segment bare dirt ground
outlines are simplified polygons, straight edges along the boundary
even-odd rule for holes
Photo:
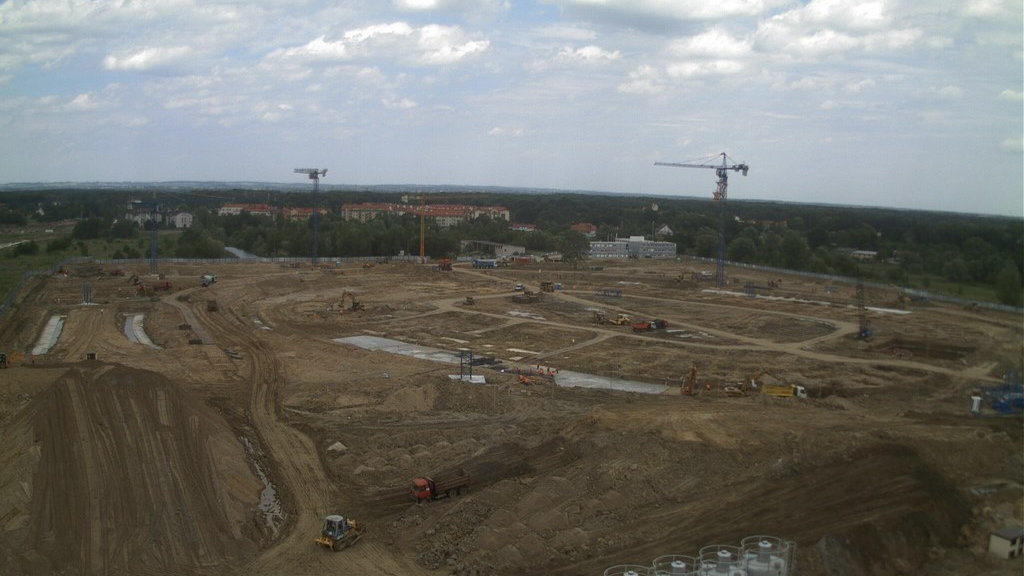
[[[577,270],[546,264],[517,269],[436,271],[412,264],[351,265],[326,271],[245,262],[212,268],[164,263],[162,270],[175,289],[142,297],[122,278],[91,265],[34,283],[0,325],[0,346],[15,362],[0,375],[0,574],[143,574],[592,575],[616,564],[648,564],[661,554],[696,554],[705,544],[736,544],[747,535],[768,534],[796,542],[793,574],[1020,574],[1022,560],[1000,561],[985,553],[989,531],[1024,522],[1024,450],[1021,418],[969,415],[971,391],[1000,381],[1003,370],[1022,367],[1021,315],[965,310],[939,303],[899,303],[896,291],[868,290],[873,341],[856,340],[859,319],[853,290],[788,277],[769,290],[766,279],[738,270],[727,292],[676,278],[685,269],[677,262],[602,263],[601,269]],[[525,370],[535,365],[670,386],[658,395],[519,383],[514,373],[475,368],[488,384],[453,381],[457,366],[342,345],[333,338],[370,334],[451,351],[463,348]],[[407,494],[412,477],[461,468],[472,473],[470,493],[419,506]],[[368,533],[356,546],[336,554],[313,545],[324,515],[343,513],[367,524]],[[754,377],[807,386],[809,399],[725,395],[722,389]],[[595,323],[594,311],[668,320],[668,329],[634,334],[628,326]],[[511,300],[515,281],[537,291],[540,281],[562,282],[564,289],[525,304]],[[45,355],[30,354],[52,315],[66,315],[60,338]],[[131,341],[125,334],[125,319],[140,313],[153,347]],[[698,368],[696,397],[678,393],[692,364]],[[216,272],[218,283],[202,289],[199,274]],[[743,293],[748,280],[761,284],[757,299]],[[93,304],[81,305],[84,286],[91,287]],[[622,291],[618,298],[596,295],[602,288]]]

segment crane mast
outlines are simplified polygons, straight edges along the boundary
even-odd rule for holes
[[[718,206],[717,256],[716,263],[716,285],[719,289],[724,287],[725,235],[725,202],[727,198],[728,176],[728,171],[741,172],[745,177],[750,167],[744,163],[730,165],[727,153],[721,152],[721,164],[695,163],[679,163],[655,162],[655,166],[662,166],[692,168],[703,168],[714,169],[718,177],[717,186],[713,196]]]
[[[312,242],[311,263],[314,268],[318,265],[318,216],[319,210],[317,198],[320,177],[326,175],[328,169],[304,168],[296,168],[293,173],[307,174],[309,179],[314,180],[313,203],[313,211],[311,215],[312,221]]]

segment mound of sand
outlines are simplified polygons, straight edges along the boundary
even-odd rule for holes
[[[143,573],[190,573],[212,565],[232,565],[256,553],[258,533],[253,527],[252,514],[262,486],[251,471],[242,446],[225,422],[210,409],[185,394],[159,374],[122,367],[102,366],[84,370],[71,368],[9,420],[1,431],[5,441],[0,447],[0,573],[9,574],[78,573],[82,574]]]

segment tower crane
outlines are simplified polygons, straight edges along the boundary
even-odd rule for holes
[[[426,201],[428,194],[421,190],[418,195],[419,197],[419,206],[418,210],[419,220],[419,254],[420,264],[425,264],[426,260],[425,255],[425,219],[428,211]],[[470,199],[480,195],[469,193],[443,194],[442,193],[430,193],[429,196],[434,199],[449,199],[456,198],[464,200]]]
[[[723,152],[716,156],[721,156],[721,164],[697,163],[677,163],[655,162],[655,166],[662,166],[692,168],[704,168],[715,169],[718,177],[717,186],[713,196],[718,205],[717,257],[716,264],[716,287],[724,288],[725,233],[725,202],[727,198],[728,171],[741,172],[745,177],[750,167],[744,163],[730,164],[730,158]]]
[[[317,194],[319,186],[319,180],[321,176],[326,176],[327,169],[305,168],[296,168],[293,173],[307,174],[309,179],[314,180],[312,223],[312,242],[311,265],[315,268],[318,262],[318,216],[319,210],[317,198]]]

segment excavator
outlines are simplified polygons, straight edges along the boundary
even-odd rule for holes
[[[694,386],[696,382],[697,370],[696,364],[692,364],[691,370],[681,389],[681,395],[692,396],[694,395]]]
[[[330,310],[336,310],[342,314],[362,310],[365,306],[356,300],[354,293],[345,290],[337,303],[331,305]]]
[[[339,515],[330,515],[325,518],[325,522],[319,537],[315,538],[315,543],[319,545],[337,552],[354,544],[361,538],[365,531],[365,527],[354,519],[349,518]]]

